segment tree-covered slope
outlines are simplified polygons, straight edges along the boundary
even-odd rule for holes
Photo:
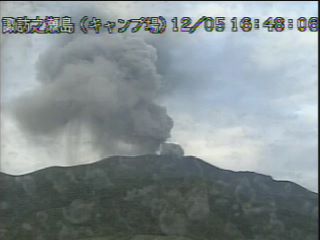
[[[11,176],[0,173],[0,239],[15,240],[184,240],[316,240],[318,235],[318,195],[294,183],[274,180],[269,176],[248,172],[234,172],[220,169],[192,156],[178,157],[167,155],[144,155],[135,157],[115,156],[92,164],[69,167],[52,167],[22,176]]]

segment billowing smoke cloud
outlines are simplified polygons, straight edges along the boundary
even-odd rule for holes
[[[163,155],[170,155],[178,157],[183,157],[184,153],[184,151],[180,145],[179,144],[171,143],[162,143],[160,147],[160,154]]]
[[[157,58],[156,49],[140,38],[128,37],[117,34],[110,36],[92,34],[94,35],[70,35],[59,42],[59,46],[52,47],[42,53],[37,64],[39,87],[17,99],[14,105],[14,113],[19,122],[21,128],[31,136],[43,136],[49,138],[54,138],[60,133],[69,128],[75,129],[70,133],[80,137],[82,129],[87,129],[92,137],[92,143],[96,149],[105,155],[122,154],[138,154],[153,153],[158,150],[159,146],[169,138],[173,124],[164,107],[157,105],[156,101],[161,85],[161,77],[158,73],[155,65]]]

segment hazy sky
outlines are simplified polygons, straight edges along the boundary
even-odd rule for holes
[[[1,34],[1,170],[8,173],[19,174],[54,165],[68,165],[95,161],[112,154],[136,154],[154,149],[172,133],[168,141],[178,143],[184,148],[185,154],[199,157],[219,167],[234,170],[248,170],[270,175],[277,179],[294,181],[312,190],[317,191],[317,148],[317,106],[318,64],[317,33],[300,32],[296,29],[270,33],[264,28],[247,33],[230,31],[230,17],[254,17],[263,21],[269,17],[297,18],[318,16],[317,2],[217,2],[152,2],[72,3],[1,2],[1,17],[70,16],[76,19],[86,15],[101,17],[102,21],[156,16],[164,16],[167,20],[169,29],[171,17],[190,17],[197,19],[203,16],[226,17],[227,30],[221,33],[205,32],[202,28],[192,34],[168,31],[160,35],[139,32],[110,35],[89,33],[86,37],[76,25],[76,34],[71,35]],[[53,104],[59,99],[60,103],[69,103],[73,106]]]

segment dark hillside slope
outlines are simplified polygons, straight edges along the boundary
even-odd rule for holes
[[[0,173],[0,239],[11,240],[133,240],[271,240],[318,240],[318,195],[292,182],[276,181],[269,176],[248,172],[234,172],[220,169],[192,156],[178,157],[167,155],[144,155],[135,157],[115,156],[92,164],[69,167],[52,167],[22,176],[11,176]]]

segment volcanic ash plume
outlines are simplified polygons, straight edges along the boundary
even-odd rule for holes
[[[163,155],[169,155],[179,157],[183,157],[184,155],[184,151],[182,147],[178,144],[172,143],[162,143],[160,147],[160,154]]]
[[[92,136],[92,144],[102,153],[107,155],[120,154],[137,154],[154,153],[159,147],[169,137],[173,122],[167,114],[166,109],[156,104],[156,99],[161,82],[161,77],[156,70],[155,63],[157,56],[155,48],[140,39],[127,38],[117,35],[110,36],[88,35],[67,37],[56,46],[44,51],[40,56],[37,64],[39,87],[17,99],[14,105],[14,113],[22,129],[31,136],[43,136],[47,138],[55,138],[57,133],[66,131],[69,127],[81,130],[84,125]],[[73,133],[80,135],[79,131]]]

